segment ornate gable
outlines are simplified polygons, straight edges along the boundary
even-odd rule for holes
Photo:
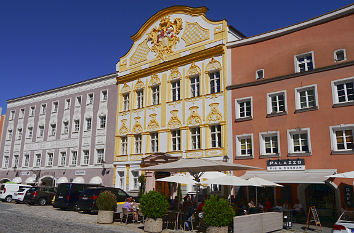
[[[187,46],[203,41],[208,40],[210,37],[210,30],[202,27],[196,22],[192,23],[188,22],[186,22],[186,24],[184,32],[182,36],[182,38],[185,42]]]

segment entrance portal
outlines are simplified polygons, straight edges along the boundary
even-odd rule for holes
[[[40,186],[53,187],[55,186],[55,181],[53,177],[43,177],[42,179],[41,177],[39,184]]]

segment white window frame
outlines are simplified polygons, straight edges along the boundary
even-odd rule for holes
[[[135,154],[141,154],[142,152],[142,135],[140,134],[136,134],[135,137]]]
[[[287,113],[288,109],[287,108],[287,95],[286,90],[282,90],[280,91],[269,93],[267,93],[267,114],[276,114]],[[273,112],[272,99],[273,96],[277,96],[279,95],[284,95],[284,111],[281,111]],[[279,104],[279,102],[277,102],[278,106]],[[279,105],[278,107],[279,110]]]
[[[123,155],[127,155],[128,149],[128,137],[126,136],[122,136],[121,139],[121,154]]]
[[[23,109],[20,109],[19,114],[19,119],[23,119],[25,114],[25,109],[21,108]]]
[[[267,132],[261,132],[259,133],[260,151],[260,156],[269,157],[275,156],[279,157],[280,155],[280,135],[279,131],[269,131]],[[266,142],[265,138],[268,137],[272,137],[275,136],[277,137],[277,144],[278,152],[276,153],[267,153],[266,150]],[[273,148],[272,146],[271,148]]]
[[[317,84],[312,84],[314,85],[310,85],[302,87],[295,88],[295,106],[296,110],[303,110],[317,108],[319,107],[318,102],[318,97]],[[301,108],[300,93],[300,92],[305,91],[311,90],[312,88],[314,91],[314,95],[315,105],[311,107],[309,107]],[[308,105],[308,99],[306,96],[307,101],[306,102]]]
[[[131,175],[131,180],[130,184],[131,182],[130,190],[139,190],[139,171],[130,171]],[[136,175],[137,173],[137,177]]]
[[[252,119],[253,117],[253,100],[252,95],[251,97],[247,97],[241,98],[235,100],[235,105],[236,113],[235,111],[236,119]],[[250,116],[241,116],[241,104],[245,103],[246,102],[250,102]],[[245,113],[246,115],[246,112]]]
[[[53,137],[57,134],[56,133],[57,128],[55,122],[54,124],[50,124],[51,128],[50,127],[51,131],[51,132],[50,136],[54,136]]]
[[[191,148],[192,150],[196,150],[201,149],[201,132],[200,127],[192,127],[190,128],[191,138]]]
[[[59,102],[58,101],[54,101],[52,104],[52,113],[57,113],[58,111],[59,106]]]
[[[9,117],[9,121],[10,121],[14,120],[15,114],[15,110],[12,110],[10,113]]]
[[[65,120],[67,121],[63,121],[63,135],[67,135],[69,132],[69,121]]]
[[[124,93],[123,96],[123,111],[127,111],[131,108],[129,108],[130,102],[130,93],[128,92],[129,93]]]
[[[80,131],[80,120],[79,119],[75,119],[74,122],[74,132],[76,132],[76,133]]]
[[[156,85],[151,87],[152,97],[152,105],[156,105],[160,104],[160,98],[159,100],[160,96],[159,85]]]
[[[3,161],[3,168],[9,168],[9,156],[5,155]]]
[[[140,90],[136,90],[137,100],[137,108],[140,109],[138,108],[143,108],[144,104],[144,89],[138,89]]]
[[[75,105],[76,107],[80,107],[82,103],[82,96],[80,95],[81,96],[76,96],[75,101]]]
[[[307,56],[311,55],[312,62],[312,66],[313,66],[311,70],[314,70],[315,68],[315,62],[314,55],[314,51],[310,51],[302,54],[295,55],[294,57],[295,73],[310,71],[308,67],[308,62],[306,58],[304,57],[309,57]],[[300,71],[300,64],[305,64],[305,69],[304,71]],[[300,62],[299,59],[300,59],[303,58],[305,59],[304,62]]]
[[[7,139],[8,141],[12,140],[13,134],[13,130],[12,129],[8,129],[7,135]]]
[[[219,124],[215,124],[217,125],[211,125],[210,128],[210,147],[213,148],[221,148],[222,146],[222,126]],[[216,146],[213,146],[213,141],[215,141]],[[215,140],[213,140],[213,135],[215,136]],[[220,130],[218,129],[220,126]]]
[[[103,164],[103,163],[105,160],[105,149],[103,148],[97,148],[96,151],[96,164]],[[100,154],[102,153],[98,153],[102,151],[104,153]]]
[[[38,136],[39,138],[43,138],[44,137],[45,129],[44,125],[39,125],[38,128]]]
[[[94,94],[93,93],[89,93],[88,95],[87,93],[87,98],[86,105],[93,105],[94,101]]]
[[[84,149],[82,152],[82,163],[80,164],[85,165],[89,165],[90,159],[90,153],[89,149]]]
[[[70,109],[71,101],[71,99],[66,99],[65,102],[65,110],[66,110]]]
[[[311,145],[310,128],[297,128],[295,129],[291,129],[287,130],[288,149],[288,155],[291,156],[312,155]],[[296,134],[302,134],[305,133],[307,134],[307,141],[308,151],[304,151],[296,152],[294,150],[294,144],[293,135]],[[301,149],[301,144],[300,147]]]
[[[30,108],[29,115],[30,117],[34,117],[35,113],[35,106],[31,106]]]
[[[173,151],[180,151],[181,149],[181,130],[179,129],[175,129],[177,130],[171,130],[171,140],[172,138],[171,149]]]
[[[120,188],[124,190],[126,190],[125,179],[126,181],[125,172],[126,171],[118,170],[117,171],[117,178],[118,182],[117,184],[118,188]]]
[[[87,117],[85,120],[86,120],[86,131],[90,131],[92,128],[92,118],[91,117]]]
[[[49,167],[53,167],[54,161],[54,153],[52,152],[48,152],[47,155],[46,162],[46,166]],[[51,154],[52,158],[50,156]]]
[[[151,152],[154,153],[159,151],[159,137],[158,132],[153,132],[151,133],[150,134],[150,140],[151,148]]]
[[[332,152],[347,152],[354,153],[354,145],[352,141],[352,148],[338,149],[337,145],[337,141],[336,134],[335,132],[340,131],[350,130],[352,131],[352,135],[354,138],[354,124],[340,124],[342,125],[333,126],[329,126],[330,135],[331,143],[331,148]],[[345,138],[344,139],[345,141]],[[346,145],[345,146],[346,148]]]
[[[191,95],[192,98],[200,96],[200,78],[199,73],[198,75],[194,75],[190,77],[190,81]]]
[[[18,128],[17,131],[17,140],[22,140],[23,130],[22,128]]]
[[[33,167],[41,167],[42,154],[38,153],[35,154],[35,159],[33,161]]]
[[[59,158],[58,165],[59,166],[63,167],[66,166],[67,160],[67,152],[65,151],[61,151],[60,154]]]
[[[173,101],[177,101],[181,99],[181,97],[180,84],[181,84],[179,79],[177,80],[175,80],[171,81],[171,100]]]
[[[70,164],[72,166],[77,166],[78,160],[78,151],[74,150],[71,151]],[[75,157],[74,155],[76,154],[76,159],[74,159]]]
[[[46,113],[46,109],[47,105],[46,104],[42,104],[41,106],[41,110],[40,114],[43,115],[47,114]]]
[[[99,116],[99,128],[101,129],[105,129],[107,124],[107,119],[106,115],[103,115]]]
[[[28,134],[27,132],[27,138],[32,138],[33,136],[33,127],[32,126],[28,126],[27,130]]]
[[[19,168],[19,155],[15,155],[13,156],[12,167],[15,168]]]
[[[101,93],[101,100],[102,102],[106,102],[108,99],[108,90],[102,90]]]
[[[211,94],[215,93],[219,93],[221,90],[222,89],[221,74],[220,70],[216,69],[218,70],[213,70],[208,72],[209,77],[210,93]],[[219,77],[217,78],[216,74],[219,73]],[[219,86],[217,85],[218,83],[217,79],[218,81],[219,79]]]
[[[250,158],[254,158],[254,141],[253,134],[243,134],[241,135],[236,135],[236,158],[245,158],[243,157]],[[241,140],[243,140],[244,139],[251,139],[251,147],[252,153],[250,154],[247,153],[243,155],[241,152]],[[247,147],[246,150],[247,152]]]
[[[337,86],[344,83],[349,83],[349,82],[353,83],[353,87],[354,85],[354,77],[350,77],[348,78],[347,78],[336,80],[331,81],[332,93],[333,104],[335,105],[338,104],[343,104],[354,103],[354,99],[353,101],[348,100],[348,96],[347,89],[343,90],[345,91],[345,99],[347,99],[343,102],[339,102],[338,93],[338,91]]]
[[[256,70],[255,77],[256,75],[256,80],[263,79],[264,77],[264,69],[260,69]]]
[[[23,158],[22,167],[29,167],[30,163],[29,164],[30,160],[30,154],[26,153],[27,154],[24,154]]]
[[[334,60],[335,62],[339,62],[347,60],[346,51],[345,49],[338,49],[334,51]],[[341,50],[343,53],[343,60],[339,60],[338,58],[338,54],[336,53],[340,52]]]

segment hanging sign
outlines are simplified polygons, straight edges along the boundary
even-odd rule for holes
[[[283,160],[268,160],[267,163],[267,170],[270,171],[292,171],[305,170],[305,160],[303,159],[285,159]]]

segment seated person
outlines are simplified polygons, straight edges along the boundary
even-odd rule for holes
[[[191,230],[191,218],[193,214],[195,211],[195,209],[191,201],[187,201],[185,206],[184,221],[186,228],[186,230]]]
[[[137,221],[138,221],[138,219],[137,208],[136,208],[134,203],[132,202],[133,198],[132,197],[128,197],[130,198],[127,198],[125,203],[124,203],[122,208],[125,208],[128,212],[132,212],[133,214],[134,220]]]

